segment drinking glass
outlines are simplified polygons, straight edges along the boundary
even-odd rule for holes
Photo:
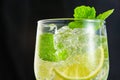
[[[107,80],[108,75],[109,71],[109,57],[108,52],[107,35],[105,23],[105,21],[97,19],[81,19],[77,20],[73,18],[59,18],[57,19],[49,19],[39,20],[37,26],[36,44],[35,49],[34,65],[34,69],[36,80]]]

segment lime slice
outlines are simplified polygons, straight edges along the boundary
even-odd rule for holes
[[[89,54],[85,55],[83,54],[79,54],[72,57],[72,60],[77,60],[78,63],[74,63],[74,61],[69,64],[65,63],[67,64],[63,66],[59,66],[59,67],[54,69],[55,72],[57,76],[57,80],[59,75],[59,78],[61,78],[69,80],[89,80],[95,77],[100,71],[103,65],[104,59],[104,55],[103,48],[101,47],[99,47],[96,51],[95,53],[94,60],[93,64],[91,61],[93,60],[91,57],[91,60],[89,58],[88,60]]]

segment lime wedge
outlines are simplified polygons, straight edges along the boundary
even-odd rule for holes
[[[100,71],[102,68],[104,60],[104,54],[103,49],[104,48],[100,47],[96,50],[95,55],[95,59],[94,63],[95,61],[94,65],[89,62],[90,61],[92,60],[87,60],[88,56],[87,58],[87,55],[83,55],[83,54],[76,55],[72,57],[73,59],[78,61],[80,63],[74,63],[74,62],[70,64],[62,66],[59,67],[54,69],[55,72],[57,76],[57,80],[58,79],[60,78],[60,79],[63,78],[63,80],[90,80],[96,76],[97,76],[97,75]],[[59,78],[58,77],[59,75]]]

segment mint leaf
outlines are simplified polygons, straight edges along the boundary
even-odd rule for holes
[[[105,11],[104,13],[98,15],[97,18],[98,19],[105,20],[107,18],[113,13],[114,9],[110,9],[112,10]]]
[[[39,54],[38,54],[41,59],[47,61],[53,61],[54,62],[64,60],[66,59],[68,55],[66,50],[63,50],[59,49],[59,50],[54,48],[54,35],[51,33],[43,33],[45,34],[41,34],[39,38],[38,51]]]
[[[59,61],[64,60],[68,57],[67,50],[63,49],[59,49],[61,50],[57,50],[56,55],[57,53],[56,57],[56,61]]]
[[[77,7],[74,9],[74,15],[73,15],[75,19],[82,19],[80,18],[89,19],[94,19],[96,15],[96,12],[94,7],[90,8],[92,7],[87,6],[83,6],[85,5]]]
[[[71,22],[68,24],[69,28],[73,29],[76,28],[82,28],[83,27],[81,22],[77,21],[73,21],[75,22]]]
[[[96,12],[94,7],[92,7],[81,5],[83,6],[79,6],[74,9],[74,15],[73,15],[75,19],[75,21],[69,23],[68,25],[71,29],[78,28],[83,28],[85,26],[84,23],[79,21],[81,19],[95,19],[96,15]]]
[[[55,54],[56,50],[54,48],[54,43],[52,42],[54,42],[53,38],[54,40],[53,35],[54,34],[48,33],[43,33],[45,34],[41,34],[39,38],[39,43],[38,47],[39,57],[44,60],[53,61],[55,61]]]

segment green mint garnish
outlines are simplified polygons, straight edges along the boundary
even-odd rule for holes
[[[56,50],[54,47],[54,35],[51,33],[43,33],[45,34],[41,34],[39,38],[38,52],[40,54],[38,54],[41,59],[47,61],[55,61],[53,62],[64,60],[68,57],[67,56],[66,50]]]
[[[81,5],[83,6],[79,6],[74,9],[74,14],[73,14],[75,21],[69,23],[68,26],[73,29],[74,28],[80,28],[85,26],[80,26],[83,24],[79,23],[80,18],[81,19],[96,19],[105,20],[107,18],[113,13],[114,9],[109,10],[101,14],[99,14],[96,18],[96,11],[94,7],[92,7]],[[99,29],[100,27],[99,28],[97,27],[99,26],[95,26],[98,28],[95,28],[95,29]]]
[[[89,19],[94,19],[96,15],[96,12],[94,7],[84,6],[79,6],[81,7],[76,7],[74,10],[74,15],[73,15],[75,19],[82,19],[80,18]]]
[[[114,9],[110,9],[112,10],[109,10],[103,13],[98,15],[96,18],[98,19],[105,20],[107,18],[113,13]]]

